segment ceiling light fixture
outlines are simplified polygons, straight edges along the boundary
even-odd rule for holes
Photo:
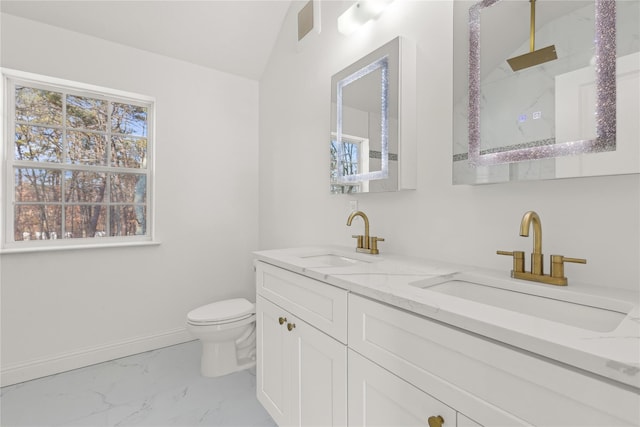
[[[383,11],[393,0],[362,0],[357,2],[344,12],[338,19],[338,31],[345,35],[350,35],[367,22],[380,16]]]

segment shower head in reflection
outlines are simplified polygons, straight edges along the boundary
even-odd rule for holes
[[[536,0],[530,0],[531,5],[530,22],[530,52],[507,60],[513,71],[517,71],[534,66],[557,59],[555,45],[548,46],[539,50],[535,50],[535,4]]]

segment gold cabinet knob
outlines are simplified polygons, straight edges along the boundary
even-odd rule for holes
[[[445,422],[443,417],[439,415],[435,416],[428,417],[428,421],[429,427],[442,427],[442,426]]]
[[[295,323],[288,323],[287,326],[288,331],[292,331],[296,326]]]
[[[280,325],[282,325],[287,321],[286,317],[279,317],[279,319],[278,320]]]

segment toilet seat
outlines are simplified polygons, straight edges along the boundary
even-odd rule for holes
[[[244,298],[235,298],[216,302],[194,309],[187,314],[187,322],[193,325],[216,325],[237,322],[254,316],[255,312],[255,305]]]

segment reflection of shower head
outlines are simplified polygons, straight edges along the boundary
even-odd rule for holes
[[[535,50],[535,0],[530,0],[531,5],[530,32],[530,52],[519,56],[508,59],[507,60],[513,71],[517,71],[557,59],[555,45],[548,46],[542,49]]]
[[[508,59],[506,59],[513,71],[518,71],[522,69],[534,66],[557,59],[555,44],[541,49],[532,51],[528,53]]]

